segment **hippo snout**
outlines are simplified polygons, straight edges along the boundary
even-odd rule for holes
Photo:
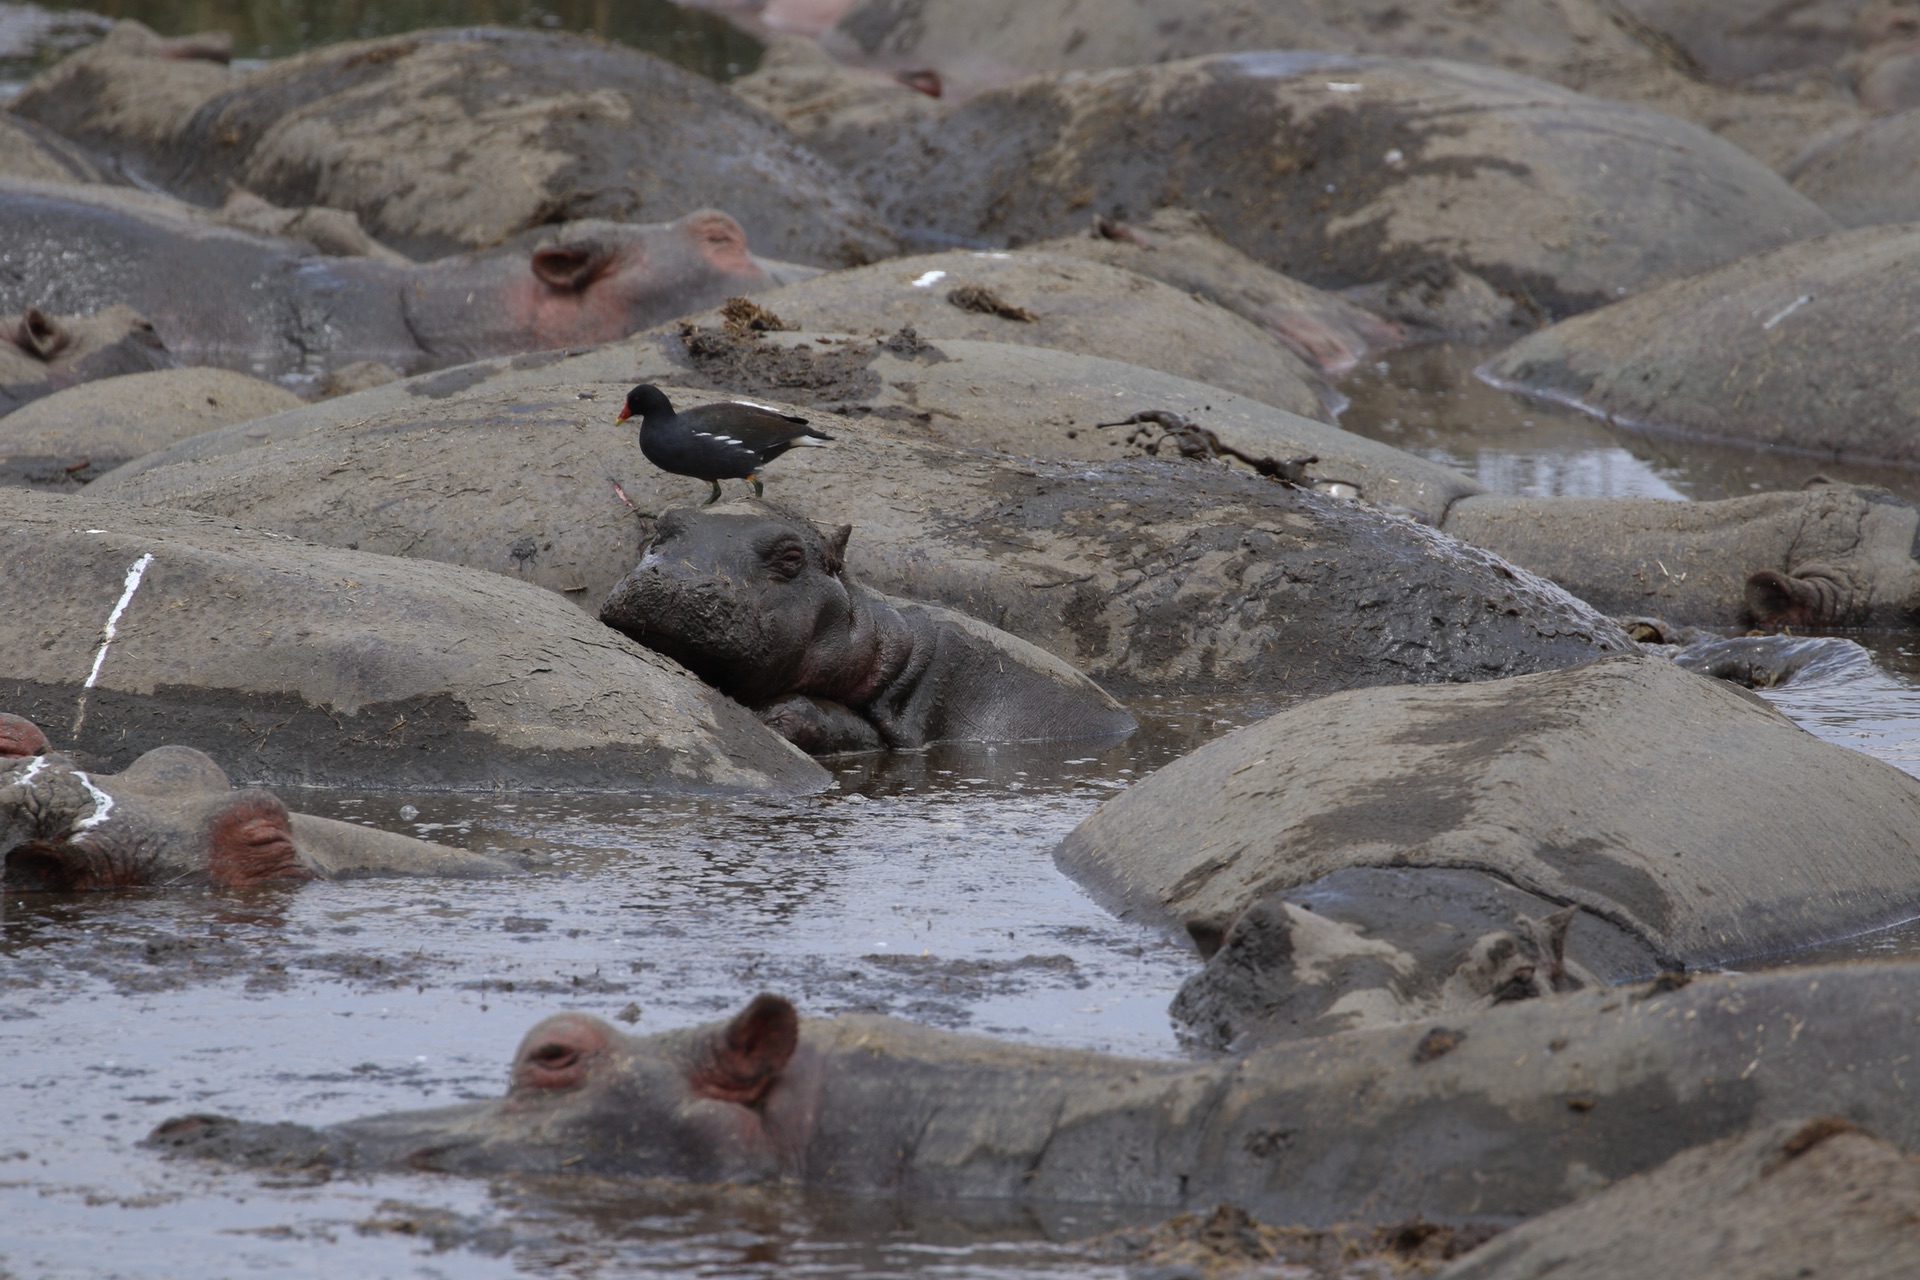
[[[764,612],[743,599],[726,577],[687,571],[687,567],[650,551],[644,560],[613,589],[600,611],[600,620],[643,645],[682,664],[707,683],[735,697],[744,697],[753,672],[767,666],[771,645]]]

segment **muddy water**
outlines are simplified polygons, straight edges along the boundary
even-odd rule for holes
[[[649,801],[639,798],[293,793],[293,806],[522,857],[532,869],[516,880],[475,883],[367,881],[228,893],[157,893],[5,901],[0,928],[0,1274],[188,1276],[270,1274],[474,1276],[548,1270],[562,1256],[569,1274],[631,1274],[637,1269],[719,1274],[1100,1274],[1081,1252],[1051,1243],[1101,1230],[1109,1220],[1071,1211],[1049,1220],[884,1211],[781,1195],[715,1195],[617,1185],[501,1185],[402,1175],[316,1185],[158,1161],[133,1144],[159,1120],[196,1109],[324,1123],[371,1111],[497,1094],[521,1033],[548,1013],[576,1008],[652,1030],[710,1020],[764,988],[791,995],[807,1014],[868,1011],[1043,1043],[1163,1057],[1179,1054],[1164,1006],[1195,961],[1184,944],[1111,918],[1051,867],[1050,847],[1108,795],[1207,738],[1272,709],[1146,700],[1147,732],[1106,749],[941,751],[843,770],[833,791],[796,802]]]

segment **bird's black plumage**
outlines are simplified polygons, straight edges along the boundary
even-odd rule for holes
[[[649,383],[631,389],[617,421],[640,416],[639,444],[645,457],[663,471],[707,480],[714,486],[708,505],[720,498],[722,479],[737,478],[751,480],[757,497],[763,492],[757,471],[792,447],[829,441],[835,438],[808,426],[808,420],[744,402],[723,402],[676,412],[665,394]]]

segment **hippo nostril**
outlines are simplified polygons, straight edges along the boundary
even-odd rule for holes
[[[6,857],[3,880],[6,887],[17,891],[66,893],[78,891],[88,887],[83,865],[68,856],[72,847],[34,840],[13,850]]]

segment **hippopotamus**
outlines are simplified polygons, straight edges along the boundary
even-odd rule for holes
[[[0,418],[0,478],[22,477],[30,485],[62,490],[75,488],[125,461],[217,427],[249,421],[299,406],[302,400],[285,387],[233,371],[200,366],[118,375],[53,392]]]
[[[321,205],[356,213],[374,238],[417,259],[488,248],[541,226],[579,220],[641,221],[677,217],[707,206],[729,209],[757,244],[779,257],[825,267],[855,265],[896,253],[898,245],[846,178],[770,118],[703,77],[633,48],[580,35],[523,29],[465,28],[333,44],[246,71],[166,57],[131,40],[83,50],[37,77],[8,108],[116,161],[146,184],[201,205],[218,206],[237,187],[281,206]]]
[[[1548,318],[1567,315],[1752,253],[1834,229],[1833,220],[1757,159],[1702,129],[1653,109],[1592,98],[1505,70],[1443,61],[1281,51],[1226,54],[1086,74],[1036,78],[983,95],[939,118],[900,126],[889,142],[843,160],[909,242],[990,247],[1072,233],[1093,213],[1134,221],[1160,205],[1179,204],[1204,215],[1223,241],[1268,267],[1327,289],[1387,280],[1439,258],[1529,302]]]
[[[1690,1280],[1752,1280],[1756,1277],[1868,1276],[1891,1280],[1920,1273],[1920,1159],[1810,1100],[1810,1117],[1785,1120],[1680,1153],[1663,1164],[1505,1232],[1434,1275],[1437,1280],[1615,1280],[1620,1277],[1685,1276]]]
[[[104,189],[0,183],[0,267],[0,306],[83,311],[113,304],[128,304],[152,321],[160,339],[179,360],[308,384],[354,361],[378,361],[409,374],[489,356],[607,341],[721,300],[808,274],[755,258],[738,223],[725,213],[703,209],[666,224],[628,224],[588,219],[540,229],[496,248],[417,265],[387,258],[326,256],[302,242],[250,234],[172,212],[150,200],[131,203]],[[48,258],[64,263],[57,275],[30,269]]]
[[[1920,65],[1916,65],[1911,100],[1897,113],[1866,120],[1827,139],[1795,159],[1786,173],[1793,185],[1846,227],[1912,222],[1920,218],[1920,182],[1910,161],[1920,136]]]
[[[1575,87],[1661,71],[1661,58],[1591,0],[1551,3],[1534,0],[1500,0],[1468,13],[1441,0],[1405,0],[1386,16],[1334,0],[1251,6],[1229,0],[1137,0],[1122,7],[1082,8],[1070,0],[924,0],[908,7],[885,0],[857,0],[821,39],[826,49],[848,63],[893,69],[926,68],[938,71],[945,95],[964,102],[982,91],[1041,73],[1147,65],[1203,54],[1254,49],[1307,49],[1444,58],[1495,65]]]
[[[1854,627],[1907,630],[1920,618],[1920,567],[1913,555],[1920,532],[1920,510],[1889,493],[1822,480],[1797,491],[1772,492],[1713,502],[1681,503],[1653,499],[1468,496],[1447,509],[1444,531],[1549,578],[1584,600],[1615,616],[1652,615],[1677,624],[1713,627]]]
[[[1920,966],[1890,962],[1669,981],[1635,991],[1591,991],[1268,1048],[1210,1062],[1153,1061],[1007,1043],[863,1015],[801,1021],[785,998],[763,994],[727,1023],[632,1037],[585,1013],[563,1013],[534,1027],[519,1045],[506,1096],[313,1128],[188,1115],[159,1125],[148,1144],[164,1150],[282,1165],[798,1183],[830,1192],[871,1197],[1190,1207],[1230,1201],[1271,1220],[1312,1225],[1407,1218],[1508,1222],[1555,1208],[1602,1184],[1649,1169],[1689,1147],[1811,1112],[1838,1115],[1910,1147],[1920,1135],[1908,1081],[1920,1039],[1911,1011],[1920,995]]]
[[[119,774],[89,774],[70,757],[46,751],[44,733],[35,752],[18,727],[39,730],[17,716],[0,715],[0,879],[9,893],[35,891],[73,892],[149,885],[238,887],[280,880],[313,880],[382,873],[448,876],[492,875],[514,869],[504,861],[365,826],[290,812],[279,798],[262,788],[235,789],[214,759],[195,749],[171,744],[144,753]]]
[[[851,525],[824,534],[804,518],[771,504],[755,503],[711,510],[664,512],[640,564],[616,586],[599,611],[601,621],[682,664],[753,711],[790,741],[813,753],[921,747],[946,741],[1021,741],[1125,735],[1138,726],[1122,707],[1072,667],[1033,645],[949,609],[889,597],[862,585],[844,570]]]
[[[107,772],[126,768],[144,751],[185,739],[225,760],[244,761],[250,782],[428,788],[500,787],[792,794],[825,788],[831,776],[744,710],[662,657],[611,632],[551,592],[498,574],[320,546],[192,513],[0,488],[0,563],[7,564],[7,608],[0,617],[1,705],[59,732],[63,747]]]
[[[1912,358],[1912,335],[1887,317],[1911,315],[1920,304],[1920,226],[1867,227],[1807,240],[1745,258],[1561,323],[1520,341],[1483,366],[1478,375],[1496,387],[1578,408],[1626,429],[1798,451],[1831,459],[1920,466],[1920,433],[1912,429],[1920,395],[1920,367]]]
[[[87,315],[57,315],[30,304],[18,315],[0,316],[0,415],[62,389],[101,378],[177,367],[178,362],[147,319],[127,306],[109,306]]]
[[[929,343],[966,339],[1045,347],[1090,355],[1171,373],[1305,416],[1332,420],[1327,408],[1339,399],[1314,368],[1273,332],[1192,293],[1125,268],[1076,256],[1024,250],[990,253],[955,251],[910,257],[814,277],[754,298],[784,326],[805,333],[851,334],[908,327]],[[712,326],[714,316],[699,316],[692,322]]]
[[[833,449],[793,450],[766,479],[776,500],[804,492],[807,514],[825,526],[855,525],[850,567],[875,591],[958,609],[1063,658],[1112,691],[1227,688],[1295,696],[1374,683],[1481,679],[1578,663],[1632,646],[1618,625],[1549,583],[1394,513],[1311,487],[1173,455],[1104,462],[1025,460],[959,448],[877,412],[861,421],[811,407],[800,415],[837,439]],[[685,482],[648,466],[611,411],[634,385],[639,344],[620,344],[533,370],[458,369],[281,415],[299,422],[274,442],[94,481],[84,494],[181,507],[303,538],[494,569],[549,585],[591,604],[633,569],[647,514],[685,498]],[[1367,479],[1382,506],[1417,479],[1451,473],[1348,435],[1349,457],[1382,463]],[[677,407],[719,398],[657,378]],[[910,368],[946,369],[926,351],[902,361],[900,384]],[[998,383],[975,377],[981,401],[1004,393]],[[958,381],[940,399],[959,406],[968,396]],[[272,418],[238,430],[274,435]],[[1124,404],[1105,386],[1105,412]],[[808,378],[831,362],[796,365]],[[1345,433],[1308,423],[1336,443]]]
[[[1061,842],[1056,861],[1122,915],[1186,930],[1208,959],[1173,1005],[1197,1041],[1217,1046],[1330,1029],[1767,956],[1909,920],[1920,908],[1920,781],[1878,760],[1816,739],[1752,694],[1650,655],[1630,653],[1567,670],[1471,685],[1350,691],[1304,704],[1208,744],[1109,801]]]

